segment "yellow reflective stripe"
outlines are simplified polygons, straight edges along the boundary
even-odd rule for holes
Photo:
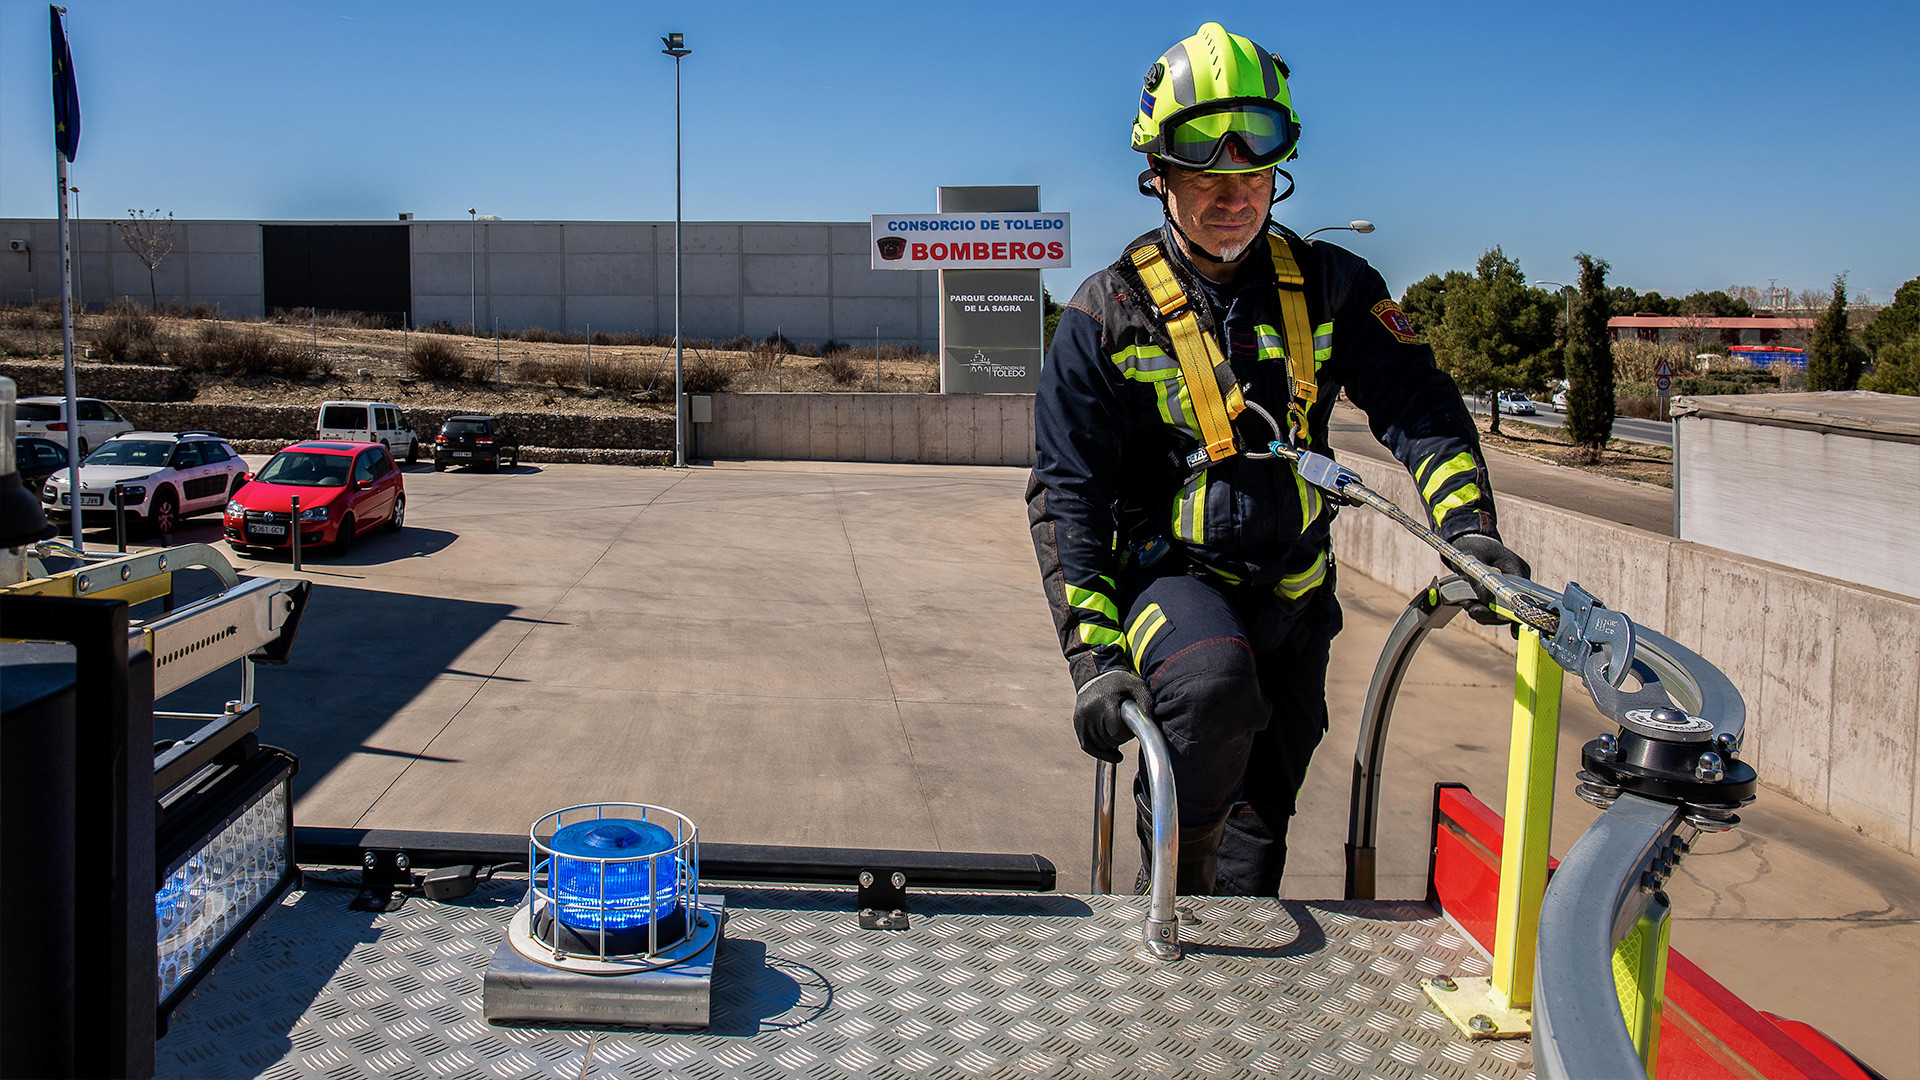
[[[1470,472],[1477,468],[1477,463],[1469,452],[1461,452],[1441,463],[1422,481],[1422,500],[1431,504],[1439,491],[1443,487],[1453,478],[1465,472]],[[1431,459],[1430,457],[1420,464],[1423,469]]]
[[[1082,622],[1079,627],[1079,635],[1082,642],[1095,647],[1118,644],[1122,642],[1123,636],[1117,628]]]
[[[1178,361],[1166,355],[1163,350],[1151,345],[1128,346],[1109,358],[1115,365],[1120,367],[1125,378],[1137,381],[1162,381],[1176,377],[1180,370]]]
[[[1322,551],[1311,566],[1305,570],[1284,577],[1276,588],[1276,593],[1289,600],[1296,599],[1324,582],[1328,568],[1327,553]]]
[[[1229,583],[1235,585],[1243,584],[1244,579],[1239,576],[1224,570],[1217,567],[1208,567],[1209,571]]]
[[[1135,659],[1136,665],[1155,636],[1167,623],[1167,619],[1158,604],[1150,604],[1136,619],[1125,637],[1128,654]]]
[[[1481,499],[1481,493],[1477,485],[1469,483],[1432,507],[1431,515],[1436,528],[1439,527],[1447,515],[1454,510],[1471,504]]]
[[[1296,470],[1293,474],[1302,510],[1301,533],[1305,532],[1320,515],[1323,505],[1318,489],[1308,484]]]
[[[1286,354],[1283,338],[1275,327],[1260,323],[1256,328],[1257,359],[1264,360],[1284,359]]]
[[[1110,620],[1117,623],[1119,614],[1116,604],[1111,598],[1096,591],[1080,588],[1067,583],[1065,589],[1066,599],[1071,607],[1089,611],[1106,616]]]
[[[1172,528],[1175,538],[1194,543],[1204,543],[1204,517],[1207,482],[1207,470],[1202,470],[1180,490],[1174,501]]]
[[[1316,370],[1331,358],[1333,339],[1333,322],[1326,322],[1315,327],[1313,340]]]

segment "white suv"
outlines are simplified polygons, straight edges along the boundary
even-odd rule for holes
[[[95,524],[111,524],[114,512],[112,491],[118,484],[130,520],[142,520],[153,533],[170,534],[183,516],[222,509],[228,500],[248,479],[247,466],[229,443],[210,432],[130,432],[107,440],[88,457],[79,470],[82,518]],[[66,517],[74,510],[66,471],[48,478],[41,497],[49,517]]]
[[[24,397],[16,402],[16,435],[46,438],[65,447],[69,423],[64,396],[49,396]],[[132,431],[135,425],[118,414],[111,406],[95,398],[79,397],[74,400],[78,417],[78,449],[82,460],[94,448],[117,435]]]
[[[419,459],[419,440],[412,426],[398,408],[390,403],[371,401],[330,401],[322,404],[316,424],[315,438],[335,441],[377,443],[382,444],[393,458],[411,463]]]

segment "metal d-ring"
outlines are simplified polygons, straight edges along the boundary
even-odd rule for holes
[[[1250,460],[1263,460],[1273,458],[1276,454],[1272,447],[1285,444],[1285,435],[1281,428],[1270,413],[1252,400],[1243,398],[1246,407],[1256,413],[1267,422],[1274,436],[1267,451],[1244,450],[1243,455]]]

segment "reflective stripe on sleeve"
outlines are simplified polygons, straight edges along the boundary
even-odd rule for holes
[[[1119,613],[1115,602],[1108,596],[1096,591],[1082,588],[1067,583],[1065,593],[1068,603],[1071,607],[1103,615],[1109,620],[1117,624],[1119,620]]]
[[[1296,599],[1315,588],[1324,582],[1328,568],[1328,554],[1323,550],[1317,556],[1313,564],[1303,571],[1284,577],[1274,591],[1279,595],[1290,600]]]
[[[1477,468],[1477,463],[1470,453],[1461,452],[1434,467],[1421,483],[1423,501],[1431,506],[1441,490],[1449,481],[1463,473],[1471,472]],[[1420,469],[1425,469],[1432,459],[1430,457],[1421,463]]]
[[[1436,528],[1440,527],[1447,515],[1453,511],[1477,502],[1481,497],[1481,492],[1477,485],[1468,483],[1432,507],[1431,516]]]
[[[1134,664],[1137,670],[1140,659],[1157,633],[1164,628],[1168,621],[1158,604],[1150,604],[1134,621],[1126,636],[1126,645],[1129,656],[1133,658]]]

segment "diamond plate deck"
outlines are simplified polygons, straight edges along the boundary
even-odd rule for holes
[[[481,974],[526,883],[497,880],[458,905],[413,899],[398,913],[370,914],[347,911],[348,893],[328,888],[289,893],[180,1006],[158,1048],[160,1077],[296,1077],[479,1080],[500,1077],[756,1078],[1163,1077],[1466,1078],[1527,1076],[1532,1058],[1526,1042],[1466,1043],[1428,1005],[1416,981],[1429,975],[1486,973],[1485,963],[1452,926],[1423,903],[1196,899],[1200,926],[1182,926],[1187,958],[1170,965],[1145,959],[1138,950],[1143,898],[916,893],[912,928],[902,933],[857,929],[853,891],[726,887],[729,915],[715,979],[712,1029],[696,1036],[491,1027],[481,1015]]]

